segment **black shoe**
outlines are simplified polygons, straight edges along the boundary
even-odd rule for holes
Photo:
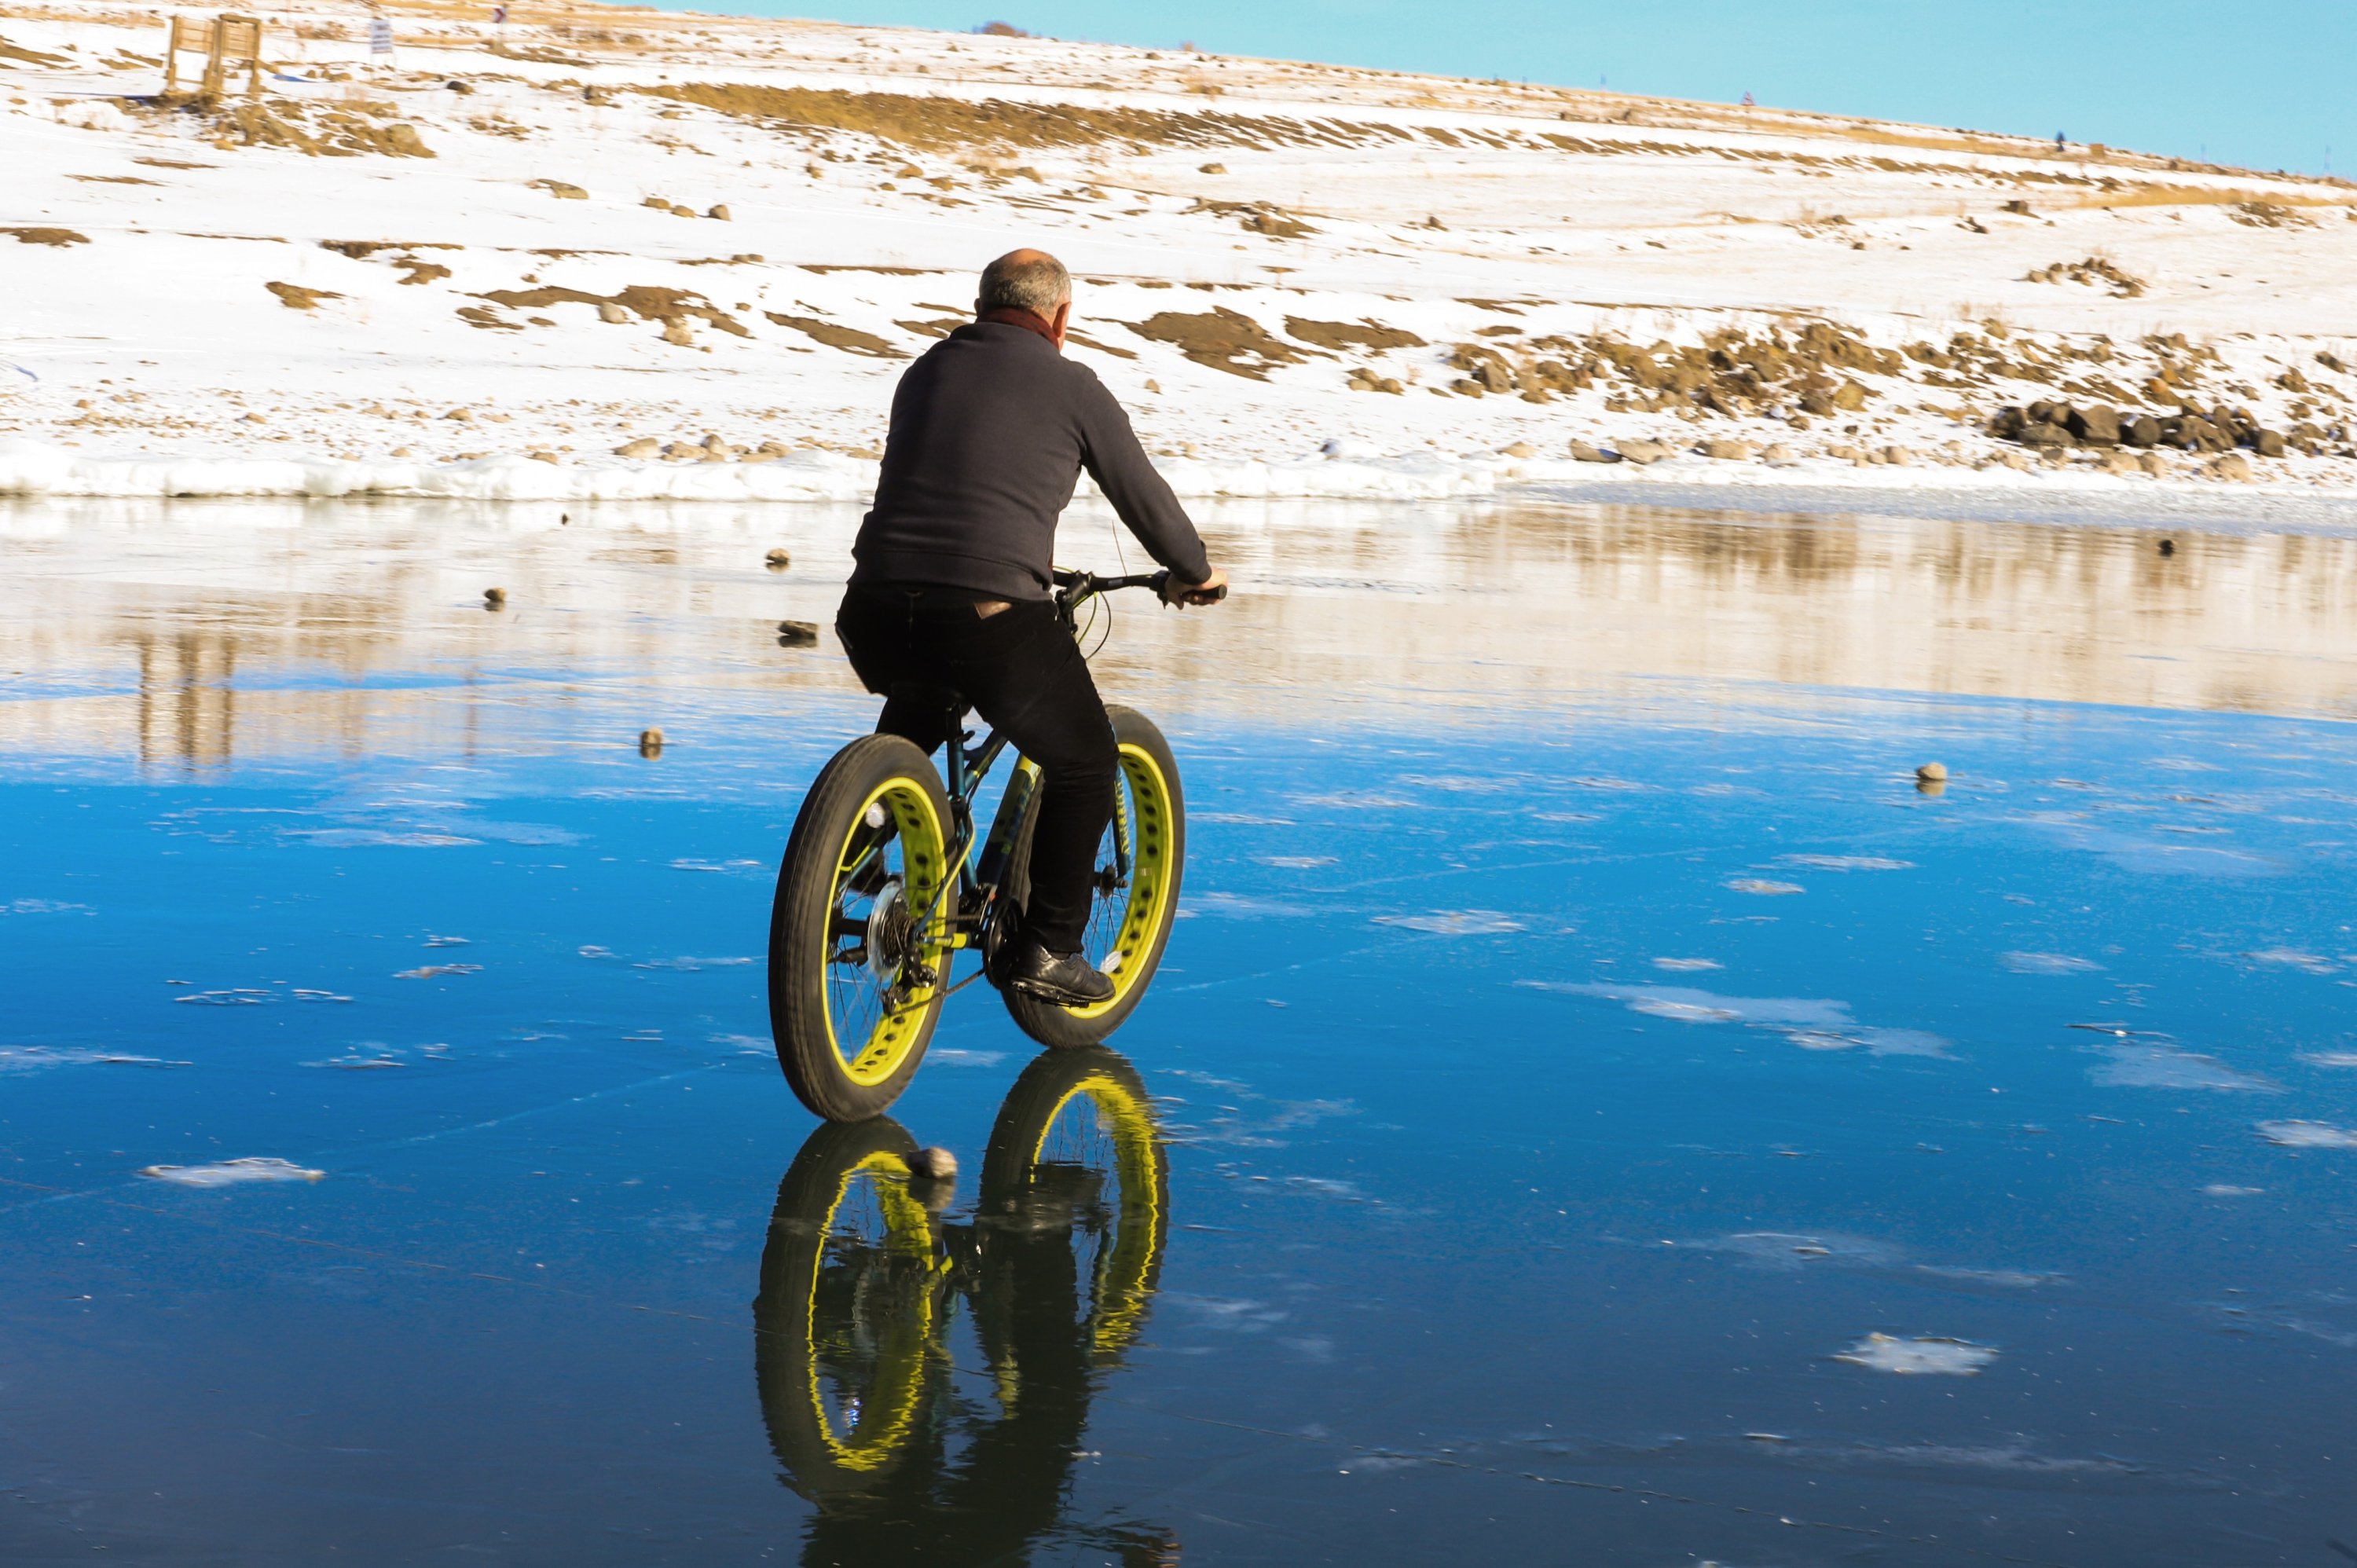
[[[1089,1006],[1108,1001],[1114,995],[1114,984],[1078,953],[1059,956],[1050,953],[1036,940],[1023,940],[1010,958],[1005,985],[1061,1006]]]

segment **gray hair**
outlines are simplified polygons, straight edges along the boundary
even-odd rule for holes
[[[1012,252],[991,262],[982,274],[978,300],[981,311],[1005,307],[1025,308],[1043,317],[1052,317],[1057,309],[1071,299],[1071,277],[1063,263],[1042,251],[1025,249]]]

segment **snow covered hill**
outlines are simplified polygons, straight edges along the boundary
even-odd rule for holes
[[[1962,131],[1173,51],[583,5],[522,7],[501,27],[482,5],[390,4],[395,54],[371,61],[365,12],[304,3],[266,12],[263,97],[163,97],[161,13],[120,4],[0,5],[0,493],[412,493],[559,498],[863,496],[898,370],[969,310],[975,269],[1017,243],[1054,250],[1081,275],[1073,349],[1123,397],[1184,493],[1449,495],[1562,479],[2109,489],[2241,480],[2309,495],[2357,489],[2357,188]]]

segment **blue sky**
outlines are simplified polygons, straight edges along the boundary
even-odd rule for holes
[[[701,0],[694,9],[964,29],[994,18],[1052,36],[1170,47],[1188,40],[1207,50],[1589,86],[1727,102],[1751,91],[1761,103],[2092,141],[2258,167],[2320,171],[2357,168],[2357,118],[2348,80],[2357,72],[2357,5],[2296,0],[2256,7],[2153,0],[2138,5],[1926,4],[1919,0],[1792,0],[1774,5],[1711,0],[1657,0],[1648,5],[1495,0],[1188,0],[1157,5],[1082,4],[1075,0],[810,0],[742,4]]]

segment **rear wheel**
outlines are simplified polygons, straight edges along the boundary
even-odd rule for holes
[[[883,1487],[919,1434],[935,1378],[933,1342],[944,1276],[933,1220],[909,1187],[908,1159],[917,1144],[899,1123],[888,1117],[819,1129],[782,1178],[762,1260],[759,1290],[754,1305],[757,1385],[773,1448],[797,1488],[815,1500]]]
[[[1102,1043],[1122,1026],[1140,1003],[1163,954],[1176,914],[1183,870],[1185,844],[1184,803],[1176,759],[1159,729],[1146,716],[1125,706],[1107,705],[1119,757],[1114,816],[1101,842],[1082,952],[1115,986],[1110,1000],[1087,1006],[1066,1007],[1009,988],[1001,993],[1012,1018],[1031,1037],[1046,1046],[1071,1049]],[[1014,846],[1008,890],[1018,906],[1028,896],[1028,871],[1037,811],[1036,800]]]
[[[773,908],[769,963],[771,1023],[780,1062],[795,1094],[813,1112],[833,1121],[856,1122],[881,1114],[915,1074],[940,1014],[951,957],[943,891],[950,875],[950,809],[939,778],[926,756],[905,738],[871,735],[843,748],[825,767],[805,799],[781,865]]]

